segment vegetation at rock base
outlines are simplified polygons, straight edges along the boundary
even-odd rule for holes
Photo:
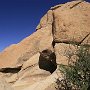
[[[58,78],[56,83],[57,85],[57,90],[90,90],[90,49],[89,51],[90,47],[81,46],[80,49],[79,49],[77,54],[75,54],[79,57],[76,59],[76,62],[73,62],[73,66],[72,64],[67,65],[63,65],[61,64],[59,68],[59,70],[63,73],[64,77],[63,80],[59,80],[59,78]]]

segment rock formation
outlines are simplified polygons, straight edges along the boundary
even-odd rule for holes
[[[69,63],[69,56],[72,55],[73,60],[75,60],[75,56],[74,56],[80,46],[86,46],[90,47],[90,3],[89,3],[85,1],[80,0],[76,1],[69,2],[65,4],[56,5],[55,7],[51,7],[51,9],[44,15],[40,21],[40,22],[36,29],[36,32],[31,35],[23,40],[19,43],[8,47],[2,52],[0,54],[0,77],[2,78],[13,87],[14,90],[55,90],[55,88],[53,87],[56,80],[57,77],[58,79],[58,75],[62,78],[61,74],[56,74],[59,72],[58,71],[55,66],[55,68],[54,69],[50,67],[53,67],[52,62],[49,62],[50,68],[51,69],[46,71],[47,66],[48,68],[48,63],[46,60],[43,64],[42,62],[41,68],[44,68],[44,70],[39,68],[38,62],[41,57],[40,53],[38,52],[44,52],[42,51],[48,50],[55,53],[55,58],[57,59],[52,58],[54,56],[52,55],[50,56],[52,59],[49,60],[54,60],[54,65],[56,65],[56,63],[61,64],[65,64],[65,65]],[[52,71],[51,73],[47,71],[51,71],[52,69]],[[53,72],[55,69],[57,71]],[[4,90],[8,90],[6,89],[1,89]],[[46,56],[46,58],[50,58],[48,57]],[[45,68],[43,67],[45,64]],[[41,61],[43,59],[42,57]]]

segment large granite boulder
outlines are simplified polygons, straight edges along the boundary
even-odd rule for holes
[[[71,43],[80,44],[84,42],[84,44],[89,44],[90,46],[90,37],[89,39],[90,35],[90,13],[89,15],[90,11],[90,4],[84,1],[85,2],[81,1],[72,1],[74,2],[67,3],[58,8],[53,11],[54,17],[54,38],[55,42],[66,43]]]
[[[65,4],[56,5],[56,6],[51,8],[42,18],[34,33],[23,40],[17,44],[12,45],[8,47],[3,51],[0,54],[0,77],[5,80],[6,83],[11,85],[12,86],[14,90],[55,90],[55,87],[53,87],[57,78],[60,76],[58,76],[60,73],[61,80],[62,78],[60,71],[58,75],[57,72],[58,72],[57,65],[54,69],[52,65],[61,64],[67,65],[72,62],[70,61],[71,59],[74,61],[76,60],[77,56],[75,55],[80,47],[83,45],[83,46],[87,46],[90,47],[90,3],[80,0],[75,1],[69,2]],[[50,54],[51,59],[47,59],[51,61],[49,62],[45,59],[48,58],[46,54],[46,56],[42,58],[41,55],[42,52],[46,50],[48,50],[54,53],[54,59],[52,54]],[[12,90],[11,87],[6,89],[7,85],[2,82],[5,82],[1,80],[0,83],[0,90],[8,90]],[[40,61],[40,63],[38,65],[39,59]],[[42,60],[43,62],[43,63],[41,62]],[[72,56],[71,58],[69,57]]]

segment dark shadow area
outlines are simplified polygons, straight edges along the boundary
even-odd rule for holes
[[[56,70],[57,66],[56,61],[56,57],[55,53],[50,50],[46,49],[48,50],[42,50],[44,51],[40,52],[39,63],[39,68],[42,69],[43,69],[50,72],[51,73],[52,73]]]
[[[55,45],[55,41],[53,41],[52,43],[53,49]]]
[[[0,69],[0,72],[5,73],[18,73],[21,69],[22,66],[18,66],[20,67],[12,68],[4,68]]]
[[[88,86],[87,90],[90,90],[90,84],[89,87]]]

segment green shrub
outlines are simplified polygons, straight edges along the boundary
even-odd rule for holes
[[[90,90],[90,56],[89,47],[80,46],[82,47],[79,49],[77,54],[76,54],[78,57],[75,63],[74,61],[72,66],[71,64],[68,65],[63,65],[61,64],[59,68],[59,69],[64,75],[64,79],[60,81],[58,82],[60,83],[55,82],[58,84],[58,90]]]

